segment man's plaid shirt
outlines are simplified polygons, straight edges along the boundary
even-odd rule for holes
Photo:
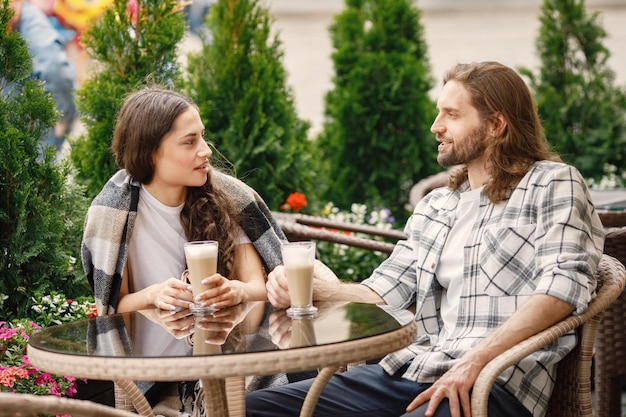
[[[446,187],[434,190],[417,205],[405,228],[408,239],[398,243],[392,255],[363,283],[381,295],[388,305],[403,308],[415,304],[418,336],[414,344],[383,359],[381,365],[391,374],[408,362],[412,361],[403,377],[421,382],[433,382],[450,368],[465,353],[510,317],[521,304],[534,294],[547,294],[572,304],[577,315],[585,310],[595,293],[596,283],[594,274],[603,250],[604,232],[582,177],[576,169],[566,164],[543,161],[535,164],[512,192],[501,210],[494,210],[494,205],[482,194],[477,218],[464,249],[463,286],[456,327],[447,340],[438,339],[443,326],[439,312],[442,290],[434,274],[448,233],[452,227],[460,193],[470,188],[468,183],[455,193]],[[536,416],[544,416],[553,386],[557,364],[576,344],[573,331],[544,349],[531,355],[502,373],[498,380]]]

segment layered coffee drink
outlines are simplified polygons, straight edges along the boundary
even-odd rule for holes
[[[192,287],[192,293],[195,296],[211,288],[207,285],[201,283],[206,278],[217,273],[218,249],[218,241],[195,241],[193,242],[187,242],[184,247],[189,276],[190,283]],[[206,312],[210,310],[214,310],[214,308],[206,306],[194,305],[191,312]]]
[[[287,278],[290,297],[292,306],[301,307],[311,306],[313,285],[313,264],[302,264],[300,265],[293,265],[285,266],[285,273]]]
[[[315,257],[315,242],[305,241],[307,242],[292,242],[283,244],[281,253],[282,253],[283,260],[290,298],[290,307],[287,311],[287,315],[294,316],[311,315],[316,313],[318,309],[313,306],[312,298],[313,288],[313,273]]]

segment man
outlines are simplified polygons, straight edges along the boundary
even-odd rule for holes
[[[582,177],[576,169],[560,162],[550,152],[527,86],[512,69],[495,62],[456,65],[446,76],[437,106],[438,114],[431,129],[439,143],[438,162],[445,167],[454,166],[448,186],[433,191],[420,200],[406,226],[407,241],[399,241],[393,253],[361,284],[315,282],[314,299],[378,303],[403,308],[415,304],[418,335],[414,345],[384,357],[379,364],[360,366],[333,377],[319,399],[314,416],[470,416],[470,391],[480,371],[493,357],[569,315],[583,313],[596,291],[594,273],[602,253],[603,230]],[[520,416],[544,416],[553,386],[557,364],[576,344],[573,333],[506,370],[494,385],[489,402],[489,417]],[[248,416],[295,416],[311,383],[306,381],[249,394],[247,401]],[[277,308],[290,304],[283,270],[279,268],[268,277],[268,297]]]

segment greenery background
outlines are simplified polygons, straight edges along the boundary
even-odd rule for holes
[[[70,159],[58,165],[51,154],[45,161],[37,161],[35,149],[40,130],[55,119],[45,98],[26,77],[25,57],[15,34],[2,31],[3,80],[22,83],[29,96],[2,96],[3,139],[0,143],[0,188],[1,256],[0,317],[27,317],[34,293],[59,290],[71,298],[89,294],[82,271],[79,253],[82,222],[88,202],[115,170],[108,148],[115,115],[125,94],[145,84],[158,83],[186,92],[199,103],[211,140],[223,157],[221,163],[258,190],[276,211],[292,191],[304,192],[310,204],[303,211],[322,216],[325,203],[333,200],[348,212],[350,203],[365,203],[372,212],[387,207],[399,220],[407,217],[404,206],[410,185],[439,169],[433,162],[428,126],[434,103],[427,95],[433,83],[419,10],[409,1],[346,0],[344,12],[337,14],[329,31],[334,46],[333,63],[336,75],[326,99],[326,122],[318,137],[308,137],[309,124],[296,116],[291,88],[287,84],[280,36],[271,35],[272,18],[260,2],[253,0],[219,0],[206,21],[213,38],[196,55],[188,56],[191,72],[185,74],[178,65],[176,48],[184,33],[185,23],[177,1],[140,0],[133,18],[126,13],[126,2],[119,0],[83,37],[92,58],[98,65],[98,72],[78,90],[77,99],[85,134],[73,139]],[[624,120],[624,89],[615,84],[614,74],[606,64],[610,52],[602,45],[606,36],[596,15],[587,12],[581,0],[544,0],[537,48],[542,64],[538,71],[523,69],[536,94],[542,117],[554,132],[554,145],[589,178],[601,179],[607,166],[620,170],[623,164]],[[2,0],[2,22],[7,22],[7,0]],[[349,272],[355,258],[347,257],[345,262]],[[393,225],[401,229],[403,219]]]

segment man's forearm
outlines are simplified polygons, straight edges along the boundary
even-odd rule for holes
[[[316,280],[314,286],[313,295],[313,299],[319,301],[340,301],[359,302],[373,304],[385,304],[385,301],[375,291],[364,285],[356,283],[348,283],[335,281],[331,282],[328,281]]]
[[[542,331],[571,314],[574,309],[572,305],[548,295],[534,295],[525,303],[503,324],[467,354],[463,359],[470,359],[484,365],[500,354],[524,340]]]

